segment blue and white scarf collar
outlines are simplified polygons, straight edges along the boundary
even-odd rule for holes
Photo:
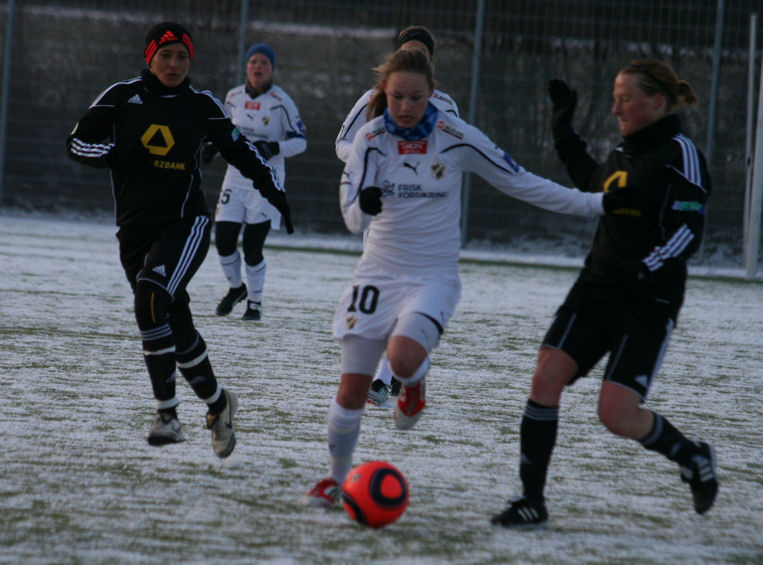
[[[410,128],[402,128],[397,126],[390,114],[388,108],[383,112],[385,128],[388,132],[405,140],[409,141],[420,140],[425,138],[430,135],[435,125],[437,118],[437,109],[429,102],[427,108],[421,121],[416,125]]]

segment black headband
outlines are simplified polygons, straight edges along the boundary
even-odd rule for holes
[[[422,28],[412,28],[402,31],[397,39],[397,46],[398,48],[409,41],[418,41],[427,46],[430,56],[433,56],[434,48],[434,40],[429,32]]]
[[[631,64],[629,67],[645,75],[653,81],[668,96],[669,100],[673,103],[677,103],[676,97],[663,81],[659,80],[655,75],[650,72],[643,66],[635,64]]]

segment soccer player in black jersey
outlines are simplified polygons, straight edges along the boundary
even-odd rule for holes
[[[232,421],[238,402],[236,395],[218,385],[208,357],[206,343],[193,324],[186,287],[202,263],[209,248],[211,221],[200,184],[199,166],[204,143],[213,141],[222,155],[255,182],[254,186],[281,212],[289,233],[293,232],[288,204],[276,176],[254,147],[233,125],[220,102],[210,93],[193,88],[187,76],[194,54],[193,40],[187,29],[173,22],[163,22],[153,27],[146,36],[144,55],[147,67],[138,77],[112,84],[96,98],[66,141],[69,157],[86,165],[111,169],[112,188],[115,200],[121,263],[134,294],[135,314],[142,341],[143,353],[157,403],[157,414],[147,439],[152,446],[183,442],[185,437],[175,412],[178,405],[175,383],[176,366],[198,397],[208,405],[206,423],[211,432],[213,450],[218,457],[228,457],[236,444]]]
[[[692,492],[696,513],[703,514],[711,508],[718,489],[713,448],[707,443],[689,440],[663,416],[643,406],[667,347],[684,295],[687,273],[686,260],[699,248],[710,181],[705,159],[684,132],[675,111],[682,106],[696,104],[697,98],[688,82],[679,79],[669,66],[655,59],[637,60],[621,69],[615,79],[613,113],[618,120],[623,139],[603,164],[596,163],[571,125],[578,95],[563,82],[555,79],[549,85],[553,113],[552,130],[557,151],[575,185],[583,190],[610,193],[585,265],[543,339],[520,429],[521,456],[519,472],[524,493],[510,502],[508,508],[492,518],[492,523],[507,527],[541,524],[548,518],[544,495],[547,471],[556,438],[559,406],[563,389],[588,372],[604,355],[609,354],[599,395],[598,416],[613,434],[631,439],[677,463]]]

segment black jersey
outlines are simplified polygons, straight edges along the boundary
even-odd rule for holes
[[[618,190],[639,191],[638,200],[644,204],[638,209],[623,209],[605,215],[600,218],[592,247],[576,284],[576,291],[590,297],[597,297],[601,301],[638,308],[646,302],[663,305],[670,316],[676,316],[683,300],[687,272],[686,261],[699,247],[703,230],[706,200],[711,190],[709,175],[704,156],[682,132],[678,116],[670,115],[628,137],[612,151],[605,163],[599,165],[586,153],[586,144],[576,135],[557,141],[557,149],[574,183],[583,190],[608,192]],[[636,265],[647,270],[649,281],[634,286],[632,278]]]
[[[113,84],[98,96],[67,140],[68,153],[72,159],[94,167],[111,167],[111,177],[116,207],[116,224],[121,227],[131,227],[157,225],[208,213],[204,195],[200,187],[201,149],[206,141],[213,141],[222,155],[255,184],[263,192],[282,190],[272,169],[260,156],[256,150],[231,122],[222,104],[210,92],[193,89],[187,78],[179,87],[166,88],[147,68],[140,77]]]

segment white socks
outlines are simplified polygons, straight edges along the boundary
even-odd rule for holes
[[[353,410],[341,407],[334,398],[331,403],[328,415],[328,441],[330,456],[330,476],[341,486],[352,467],[352,458],[360,432],[360,422],[365,409]]]

